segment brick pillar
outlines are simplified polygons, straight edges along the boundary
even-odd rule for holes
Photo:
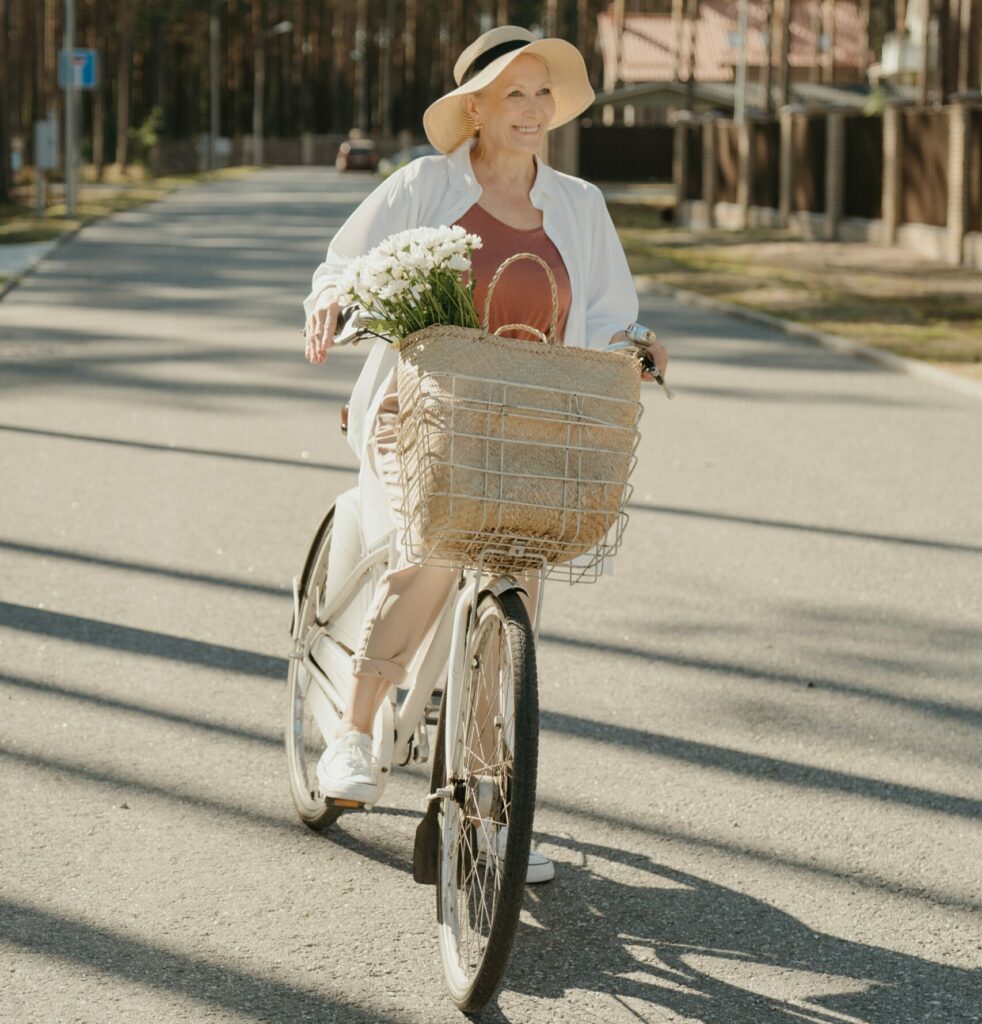
[[[969,178],[970,130],[970,117],[974,104],[966,97],[954,96],[952,104],[948,108],[948,199],[947,222],[946,261],[953,265],[959,265],[963,258],[963,242],[967,228],[970,182]]]
[[[716,198],[717,166],[717,136],[715,118],[709,117],[703,122],[702,129],[703,133],[702,172],[702,197],[706,207],[707,222],[711,226],[715,224],[714,209]]]
[[[896,245],[897,231],[901,221],[902,175],[903,115],[902,107],[898,104],[886,104],[883,113],[883,168],[882,201],[883,241],[887,245]]]
[[[751,204],[753,191],[753,135],[754,125],[752,120],[745,118],[738,128],[738,163],[737,202],[740,209],[741,226],[746,229],[749,219],[749,208]]]
[[[845,161],[845,142],[844,119],[842,112],[830,111],[826,116],[826,153],[825,184],[826,240],[834,240],[837,236],[839,223],[842,218],[843,208]]]
[[[779,114],[780,135],[779,140],[779,223],[781,227],[787,227],[789,220],[792,203],[793,173],[793,153],[792,134],[794,111],[792,107],[785,106],[780,109]]]

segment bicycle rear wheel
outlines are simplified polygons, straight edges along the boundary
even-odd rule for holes
[[[438,742],[446,763],[445,781],[450,795],[442,800],[437,906],[445,979],[452,998],[463,1012],[476,1012],[491,998],[504,974],[517,929],[524,894],[534,814],[538,736],[538,699],[533,633],[524,604],[517,593],[511,590],[498,597],[490,594],[481,599],[469,633],[466,667],[455,724],[445,714],[444,731]]]
[[[315,718],[313,702],[318,699],[324,704],[324,697],[299,659],[291,658],[288,671],[288,705],[285,738],[291,796],[298,815],[307,826],[316,831],[323,831],[336,821],[343,811],[337,807],[326,804],[317,781],[315,771],[317,763],[326,746],[326,742]],[[297,636],[303,637],[312,629],[316,629],[317,603],[325,588],[333,526],[333,508],[320,527],[314,545],[315,554],[306,567],[301,585]]]

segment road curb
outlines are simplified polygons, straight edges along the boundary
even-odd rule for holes
[[[34,272],[40,263],[65,244],[74,238],[87,225],[83,223],[76,227],[68,230],[53,240],[51,246],[45,251],[40,254],[28,265],[22,270],[4,282],[0,287],[0,302],[11,291]]]
[[[685,289],[652,280],[648,277],[637,275],[633,279],[639,293],[660,294],[690,306],[708,309],[766,325],[790,335],[814,342],[830,350],[874,362],[891,370],[921,379],[982,402],[982,384],[919,361],[900,356],[890,352],[864,345],[842,336],[816,330],[794,321],[786,320],[764,312],[741,306]]]

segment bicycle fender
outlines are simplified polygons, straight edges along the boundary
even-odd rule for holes
[[[499,598],[505,593],[509,591],[515,591],[529,596],[527,589],[519,583],[515,577],[506,575],[498,576],[491,580],[489,584],[480,590],[480,598],[489,595]]]
[[[334,505],[333,503],[323,518],[315,533],[304,561],[303,567],[300,574],[293,579],[294,607],[289,630],[291,637],[293,637],[298,615],[300,596],[305,593],[315,559],[325,533],[334,517]]]

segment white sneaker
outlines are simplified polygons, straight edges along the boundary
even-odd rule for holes
[[[377,759],[373,756],[372,737],[365,733],[349,731],[331,741],[319,761],[315,772],[322,794],[326,797],[358,801],[371,805],[378,799],[379,789],[376,779]]]
[[[555,873],[554,864],[549,858],[535,850],[530,849],[526,879],[526,884],[538,884],[553,880]],[[495,838],[496,854],[497,858],[503,858],[506,850],[508,825],[499,828]],[[487,834],[485,830],[479,827],[476,834],[479,858],[483,859],[486,855]]]

